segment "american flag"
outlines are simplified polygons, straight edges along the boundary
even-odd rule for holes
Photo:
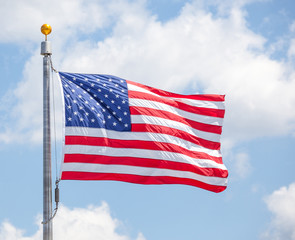
[[[79,74],[59,72],[64,97],[65,123],[64,157],[61,169],[61,180],[112,180],[143,184],[184,184],[198,187],[215,192],[220,192],[226,189],[228,172],[222,161],[220,149],[220,139],[224,114],[224,95],[180,95],[157,89],[109,75],[91,74]]]

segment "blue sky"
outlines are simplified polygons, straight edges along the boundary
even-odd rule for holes
[[[290,0],[257,1],[253,0],[222,1],[214,0],[207,1],[153,0],[148,1],[104,0],[26,1],[13,0],[1,5],[0,13],[1,30],[0,35],[0,68],[1,72],[0,105],[0,188],[2,193],[0,200],[0,240],[41,240],[42,186],[42,57],[40,53],[40,43],[44,38],[40,31],[41,24],[48,23],[52,25],[53,31],[49,38],[53,47],[53,62],[56,69],[63,71],[110,74],[178,93],[209,93],[226,94],[226,112],[222,142],[224,162],[229,171],[228,189],[218,195],[195,187],[177,185],[165,186],[146,186],[116,182],[90,182],[68,181],[61,182],[61,207],[54,222],[54,233],[57,239],[115,239],[149,240],[238,239],[295,240],[295,179],[294,175],[295,161],[295,86],[295,2]],[[60,106],[57,101],[58,150],[57,155],[60,162]],[[53,176],[57,175],[53,159]]]

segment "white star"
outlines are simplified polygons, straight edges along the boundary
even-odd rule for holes
[[[84,89],[83,93],[86,94],[86,91]]]
[[[90,103],[86,100],[85,103],[86,104]]]
[[[115,84],[115,87],[118,87],[118,84]]]
[[[124,113],[125,117],[127,114],[126,110]]]
[[[122,88],[121,92],[125,92],[124,88],[123,90]]]
[[[71,108],[70,104],[69,106],[67,106],[68,109],[72,109]]]
[[[104,125],[106,123],[104,119],[102,122]]]
[[[121,109],[121,106],[116,107],[119,109]]]
[[[82,96],[80,95],[77,96],[80,98],[82,98]]]
[[[77,89],[80,88],[77,84],[76,87]]]
[[[73,119],[70,117],[69,116],[68,121],[71,121]]]
[[[68,87],[70,85],[66,84],[65,83],[64,87]]]
[[[121,80],[119,81],[122,83],[125,81]]]
[[[114,100],[110,100],[112,101],[110,102],[114,104],[115,101]]]
[[[96,79],[97,82],[101,81],[99,80],[101,79]]]
[[[95,84],[93,83],[91,83],[91,87],[94,87]]]
[[[120,121],[122,121],[122,118],[117,119]]]
[[[113,92],[113,89],[109,89],[110,92]]]
[[[77,103],[77,100],[73,100],[74,103]]]
[[[119,96],[120,95],[116,94],[116,98],[119,98]]]
[[[106,97],[104,98],[108,98],[108,95],[107,94],[103,95]]]
[[[91,119],[91,122],[95,122],[95,119]]]
[[[76,77],[73,77],[73,80],[76,80]]]
[[[68,98],[71,96],[68,94],[65,96]]]
[[[124,100],[123,99],[122,104],[125,104],[127,102]]]
[[[101,103],[103,103],[103,100],[100,100]]]
[[[75,115],[79,114],[75,111],[74,114]]]
[[[116,115],[116,112],[113,112],[113,115]]]
[[[118,124],[115,122],[113,122],[113,126],[116,126]]]
[[[86,78],[83,80],[88,81],[88,79]]]
[[[112,116],[108,115],[108,119],[111,119],[111,117]]]
[[[104,82],[103,86],[106,87],[106,84]]]
[[[101,92],[101,89],[98,89],[98,92]]]
[[[127,123],[123,126],[128,127],[128,124]]]
[[[104,109],[101,110],[104,112],[106,112],[106,110]]]
[[[87,88],[88,93],[90,90],[90,88]]]
[[[90,97],[91,101],[93,98],[94,97]]]
[[[88,112],[85,113],[87,117],[89,114]]]
[[[95,110],[95,108],[93,107],[91,107],[91,110]]]
[[[75,90],[73,89],[70,91],[75,92]]]
[[[80,86],[83,86],[83,83],[80,83]]]
[[[97,115],[99,118],[101,116],[98,112]]]
[[[78,108],[81,110],[84,108],[81,106]]]
[[[96,102],[96,105],[98,105],[100,104]]]
[[[109,82],[112,82],[112,79],[109,79]]]
[[[80,118],[81,123],[84,119],[82,118]]]
[[[107,106],[108,110],[110,107],[111,106]]]
[[[94,97],[97,97],[96,93],[95,95],[94,93]]]

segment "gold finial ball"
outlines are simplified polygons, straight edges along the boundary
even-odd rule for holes
[[[43,24],[41,27],[41,32],[46,36],[50,34],[52,30],[51,26],[48,24]]]

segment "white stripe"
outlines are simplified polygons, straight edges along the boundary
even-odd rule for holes
[[[206,132],[201,131],[193,128],[187,125],[186,124],[171,120],[157,117],[141,115],[131,115],[131,120],[132,124],[140,124],[144,123],[145,124],[149,124],[163,126],[171,128],[172,131],[174,129],[184,131],[190,134],[201,138],[210,141],[219,143],[220,141],[220,135],[218,134]]]
[[[127,86],[129,91],[133,91],[145,93],[150,94],[155,96],[160,97],[159,95],[149,91],[149,90],[142,88],[136,85],[134,85],[131,83],[127,83]]]
[[[97,128],[75,127],[66,127],[65,132],[66,136],[81,136],[98,137],[102,137],[111,139],[115,139],[122,140],[120,139],[128,140],[151,141],[169,143],[171,143],[187,149],[190,151],[194,151],[207,154],[213,157],[221,157],[221,153],[220,150],[213,150],[194,144],[190,142],[177,137],[165,134],[154,133],[144,132],[145,133],[139,132],[121,132],[113,130],[107,130],[103,128]]]
[[[166,169],[162,169],[142,167],[133,166],[117,165],[92,164],[80,163],[65,163],[63,166],[63,172],[72,171],[84,172],[101,173],[110,173],[125,174],[129,174],[143,176],[166,176],[191,179],[203,182],[207,184],[219,186],[227,186],[227,179],[218,177],[211,177],[205,176],[190,172],[174,170]]]
[[[65,145],[65,154],[82,154],[110,156],[119,157],[129,157],[146,158],[162,160],[169,161],[185,163],[195,165],[199,167],[206,168],[217,168],[221,169],[226,170],[225,164],[220,164],[208,159],[196,159],[180,153],[169,152],[165,151],[151,150],[142,149],[122,148],[116,148],[101,146],[74,145]]]
[[[185,103],[186,104],[197,107],[209,108],[214,109],[220,109],[224,110],[225,108],[225,103],[223,102],[215,101],[211,101],[197,100],[193,99],[181,98],[167,97],[156,94],[144,88],[134,85],[131,83],[127,83],[128,89],[128,90],[146,93],[149,94],[163,98],[169,99]]]
[[[193,113],[178,109],[166,104],[148,100],[132,98],[129,98],[129,106],[142,107],[150,108],[159,110],[163,111],[167,111],[182,117],[182,118],[186,118],[195,121],[202,123],[220,126],[222,126],[223,120],[223,118],[201,115]]]
[[[166,97],[166,98],[174,100],[177,102],[182,102],[186,104],[191,106],[198,107],[214,109],[219,109],[223,110],[225,109],[225,105],[224,101],[220,102],[214,101],[196,100],[194,99],[180,98]]]

